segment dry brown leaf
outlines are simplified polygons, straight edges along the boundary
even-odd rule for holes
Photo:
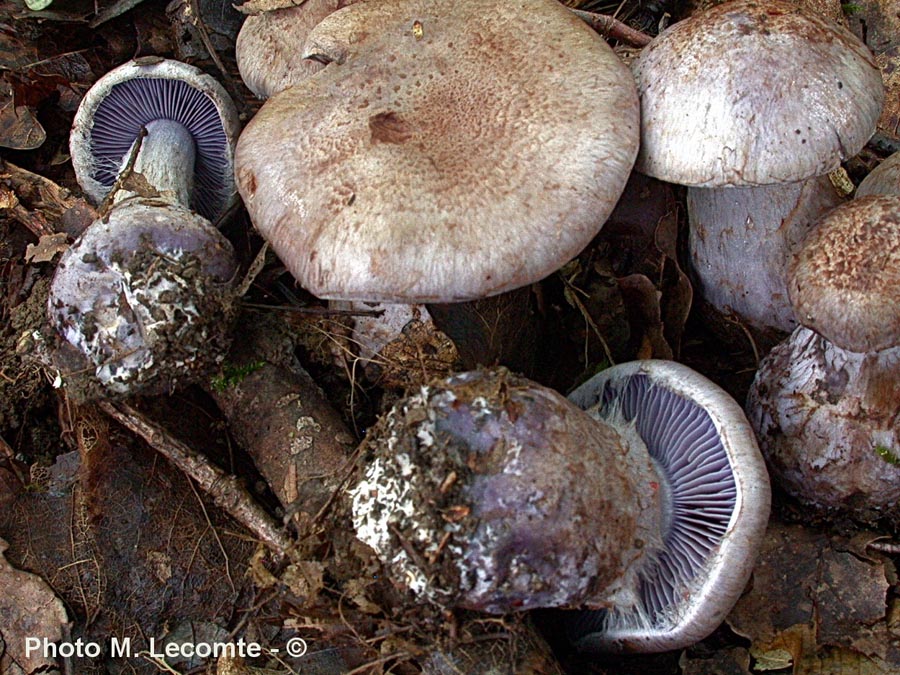
[[[253,15],[284,8],[302,5],[305,0],[249,0],[239,5],[234,5],[234,8],[240,12],[247,15]]]
[[[0,641],[5,643],[5,652],[0,653],[0,673],[30,673],[58,667],[54,660],[45,657],[42,649],[26,653],[26,638],[35,638],[55,643],[63,639],[63,628],[68,621],[65,609],[62,602],[44,580],[33,574],[16,569],[9,564],[3,554],[8,547],[7,542],[0,538],[0,615],[3,619],[0,629]]]
[[[727,620],[734,630],[752,641],[751,655],[755,658],[755,670],[778,670],[793,666],[793,675],[810,675],[814,673],[878,674],[886,662],[898,661],[893,667],[900,668],[900,660],[890,649],[891,633],[886,621],[888,584],[882,562],[862,559],[845,550],[847,542],[837,542],[824,535],[800,526],[771,523],[753,577],[752,588],[738,603]],[[841,665],[846,671],[829,669]]]
[[[66,233],[62,232],[41,236],[37,244],[28,244],[26,248],[25,258],[26,262],[34,263],[49,262],[58,254],[60,254],[68,248],[68,237]]]
[[[12,95],[8,93],[0,98],[0,147],[5,147],[17,150],[31,150],[41,146],[46,139],[46,132],[27,106],[15,106]]]
[[[682,675],[750,675],[750,654],[746,649],[738,647],[736,648],[719,650],[706,658],[695,658],[686,651],[680,657],[679,664],[682,669]]]

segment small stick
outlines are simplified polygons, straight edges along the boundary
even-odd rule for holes
[[[626,24],[610,16],[569,8],[572,12],[604,37],[610,37],[625,42],[634,47],[643,47],[651,42],[652,37],[642,32],[632,28]]]
[[[166,457],[182,471],[199,484],[202,489],[213,498],[216,505],[223,509],[250,531],[279,556],[286,556],[293,546],[291,538],[279,528],[241,485],[236,477],[228,474],[212,464],[205,458],[182,442],[174,438],[164,429],[127,404],[102,402],[98,405],[104,412],[128,429],[142,438],[152,447]]]

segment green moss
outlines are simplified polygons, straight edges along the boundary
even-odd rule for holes
[[[241,383],[247,376],[256,371],[261,369],[266,363],[263,359],[239,366],[226,364],[222,370],[222,374],[212,379],[210,383],[213,390],[218,391],[223,391],[229,388],[234,387]]]
[[[875,445],[875,450],[876,454],[889,464],[896,466],[900,466],[900,457],[888,447],[880,445]]]
[[[852,16],[861,12],[862,12],[863,8],[862,6],[856,3],[851,2],[841,3],[841,7],[844,14],[848,16]]]

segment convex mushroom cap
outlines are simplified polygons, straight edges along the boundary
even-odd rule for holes
[[[722,4],[671,26],[644,49],[633,67],[641,99],[641,148],[635,169],[669,182],[702,187],[761,185],[794,181],[830,172],[859,151],[875,130],[884,95],[880,73],[868,49],[850,32],[782,0],[737,0]]]
[[[77,179],[87,195],[96,203],[101,202],[115,183],[143,129],[152,129],[145,141],[151,146],[154,134],[164,139],[166,159],[157,163],[158,175],[145,190],[135,190],[142,196],[155,196],[190,207],[213,222],[234,202],[233,151],[239,128],[237,112],[227,94],[216,80],[192,66],[174,60],[146,57],[126,63],[112,70],[95,83],[84,97],[76,114],[70,138],[70,150]],[[140,173],[142,168],[136,165],[135,172]]]
[[[815,331],[842,349],[862,353],[900,346],[900,197],[868,196],[856,199],[833,210],[807,237],[792,266],[789,287],[790,296],[799,322]]]
[[[345,6],[354,4],[354,0],[307,0],[300,5],[281,8],[249,16],[245,20],[238,35],[235,48],[235,54],[240,75],[247,87],[260,98],[267,98],[321,70],[323,63],[308,58],[301,48],[311,30],[330,13]]]
[[[900,152],[895,152],[884,160],[868,174],[858,186],[855,197],[859,197],[882,194],[887,195],[900,196]]]
[[[321,22],[309,35],[304,54],[330,63],[324,70],[269,99],[242,134],[236,153],[237,183],[253,222],[298,281],[321,298],[393,302],[458,301],[500,293],[542,279],[578,253],[599,230],[620,195],[638,149],[638,106],[632,76],[601,38],[554,0],[530,0],[514,5],[498,0],[465,0],[448,4],[419,0],[374,0],[338,10]]]
[[[749,423],[736,401],[711,381],[684,365],[672,361],[648,360],[617,365],[594,376],[570,394],[568,399],[624,436],[634,435],[647,450],[657,470],[663,501],[662,547],[650,562],[641,566],[630,602],[621,602],[607,609],[585,612],[570,622],[570,634],[577,648],[587,651],[663,651],[687,646],[708,636],[724,619],[742,593],[749,578],[768,520],[771,498],[767,471]]]

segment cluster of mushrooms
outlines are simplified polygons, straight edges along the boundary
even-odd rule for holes
[[[238,40],[238,62],[247,85],[266,102],[236,140],[236,115],[224,92],[209,78],[171,61],[132,62],[103,77],[84,99],[72,133],[72,156],[80,184],[98,202],[114,191],[114,205],[65,253],[52,286],[49,315],[70,352],[90,368],[102,396],[167,390],[215,368],[226,345],[238,267],[228,242],[210,224],[229,206],[235,183],[253,223],[299,283],[321,299],[406,305],[478,299],[534,283],[560,268],[589,244],[613,209],[632,169],[688,188],[691,266],[705,301],[755,327],[793,333],[761,363],[745,412],[721,389],[684,365],[660,360],[611,367],[565,397],[501,369],[466,372],[421,388],[395,405],[368,434],[357,480],[345,493],[356,533],[416,602],[499,613],[543,607],[563,608],[573,642],[582,650],[660,651],[692,644],[713,631],[743,591],[770,512],[769,479],[757,439],[779,481],[803,500],[848,509],[888,509],[900,500],[898,371],[900,363],[900,162],[885,161],[849,203],[833,193],[827,174],[860,150],[873,133],[883,99],[881,77],[867,49],[849,32],[782,0],[733,0],[674,24],[651,42],[629,70],[600,36],[556,0],[459,0],[447,4],[421,0],[308,0],[300,6],[248,18]]]

